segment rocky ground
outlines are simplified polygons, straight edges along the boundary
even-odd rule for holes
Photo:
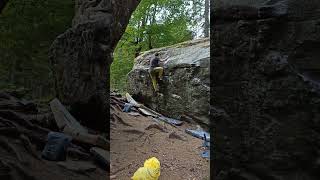
[[[72,141],[72,147],[70,146],[67,150],[67,159],[64,161],[47,161],[41,157],[42,152],[46,143],[47,134],[51,131],[60,131],[55,123],[53,115],[49,107],[40,108],[35,103],[21,99],[17,93],[13,92],[0,92],[0,179],[7,180],[44,180],[42,179],[51,180],[57,179],[62,180],[86,180],[90,179],[99,180],[105,180],[108,172],[104,170],[94,162],[95,157],[91,156],[87,145],[83,146],[83,143]]]
[[[111,140],[110,138],[111,147],[110,151],[111,155],[111,174],[115,175],[115,179],[123,180],[132,177],[134,173],[139,167],[143,166],[144,161],[150,157],[154,157],[158,158],[161,164],[161,173],[160,180],[178,180],[182,179],[189,180],[200,180],[209,179],[209,161],[201,157],[203,140],[194,137],[184,132],[186,128],[196,128],[195,124],[184,123],[181,127],[174,127],[168,124],[162,122],[158,123],[151,117],[146,117],[140,114],[135,116],[122,112],[120,106],[111,109],[111,114],[113,114],[111,124]]]

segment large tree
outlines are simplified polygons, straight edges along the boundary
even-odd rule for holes
[[[1,0],[0,3],[0,14],[2,11],[5,7],[9,0]]]
[[[71,26],[72,17],[74,16],[74,0],[68,0],[63,1],[59,0],[47,0],[43,1],[35,0],[10,0],[2,11],[0,19],[0,89],[10,89],[25,88],[30,90],[27,96],[33,99],[48,99],[52,97],[53,93],[53,80],[48,61],[48,50],[54,39],[68,28]]]
[[[55,82],[56,96],[65,104],[70,106],[73,114],[83,123],[92,128],[107,131],[108,128],[109,108],[108,96],[109,92],[108,86],[109,66],[112,61],[112,54],[115,47],[122,35],[129,21],[131,14],[139,3],[139,0],[76,0],[76,14],[74,18],[72,27],[64,33],[57,37],[52,46],[50,52],[50,58],[55,78]]]
[[[209,18],[210,12],[209,14],[210,5],[209,0],[205,0],[205,4],[204,19],[205,19],[204,26],[204,32],[203,30],[204,34],[204,37],[209,37],[209,33],[210,25]]]

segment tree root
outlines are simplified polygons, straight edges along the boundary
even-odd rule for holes
[[[144,140],[142,144],[143,147],[146,143],[148,140],[148,144],[150,144],[150,137],[151,136],[147,135]]]
[[[14,168],[15,169],[16,169],[19,174],[22,175],[23,179],[28,180],[38,180],[38,179],[24,168],[20,165],[16,163],[10,161],[10,162],[7,163]]]
[[[169,138],[172,139],[176,139],[184,141],[188,141],[187,140],[179,135],[175,132],[173,132],[169,134]]]
[[[131,128],[132,129],[124,129],[121,131],[128,133],[135,134],[137,134],[142,135],[140,134],[144,135],[146,133],[140,130]]]
[[[50,131],[50,130],[39,126],[34,124],[30,122],[31,118],[32,117],[23,114],[8,110],[0,110],[0,117],[4,118],[5,119],[10,119],[10,120],[15,122],[22,126],[24,126],[28,128],[29,129],[31,129],[45,133],[51,132]]]
[[[24,164],[28,164],[28,163],[22,156],[18,151],[12,144],[7,141],[8,140],[2,137],[0,137],[0,146],[4,147],[7,151],[13,153],[18,160],[22,163]]]
[[[22,134],[21,136],[20,134],[20,138],[26,150],[34,157],[39,160],[42,160],[39,156],[37,152],[31,143],[28,137]]]
[[[126,126],[128,126],[132,127],[132,125],[126,122],[116,114],[112,114],[112,117],[116,120],[120,122],[122,124]]]
[[[160,130],[161,132],[165,132],[166,133],[167,132],[163,127],[158,124],[153,124],[149,125],[149,126],[145,128],[145,130],[156,129]]]

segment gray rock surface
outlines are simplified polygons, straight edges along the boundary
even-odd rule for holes
[[[134,11],[140,0],[75,0],[75,7],[76,13],[73,22],[72,27],[55,39],[50,50],[50,60],[55,78],[55,88],[57,97],[62,103],[71,107],[71,113],[81,122],[91,128],[107,131],[109,106],[108,99],[109,88],[107,89],[109,82],[108,78],[109,70],[109,66],[112,62],[112,53],[117,43],[121,37],[127,25],[132,12]]]
[[[181,43],[174,46],[151,50],[144,53],[136,58],[134,66],[132,70],[128,75],[128,92],[137,100],[152,108],[166,116],[177,118],[183,114],[191,116],[195,120],[204,125],[209,125],[209,105],[210,83],[209,70],[210,56],[210,42],[208,38]],[[150,76],[148,72],[149,62],[154,56],[155,51],[159,53],[161,60],[169,57],[168,61],[164,64],[165,69],[164,75],[167,76],[166,80],[160,83],[160,91],[164,96],[156,96],[153,90]]]
[[[289,0],[285,1],[274,0],[266,1],[265,5],[257,6],[247,3],[222,6],[215,11],[216,20],[212,25],[212,43],[211,50],[213,71],[212,76],[212,112],[215,145],[214,168],[216,180],[238,179],[251,180],[288,180],[295,179],[312,180],[319,179],[320,139],[320,96],[319,92],[320,74],[320,13],[320,1]]]

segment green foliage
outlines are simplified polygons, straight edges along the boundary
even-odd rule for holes
[[[142,0],[136,10],[133,14],[129,24],[123,36],[115,50],[114,55],[114,61],[111,67],[111,88],[120,90],[121,91],[125,91],[126,77],[127,73],[132,69],[134,59],[140,52],[155,48],[167,46],[193,39],[195,35],[193,28],[198,25],[197,23],[202,12],[199,9],[200,5],[204,3],[204,0]],[[196,5],[196,8],[192,5]]]
[[[48,51],[52,42],[58,35],[62,33],[71,25],[71,21],[74,13],[73,9],[74,5],[73,0],[59,1],[61,0],[44,0],[40,1],[36,0],[10,0],[0,17],[0,88],[9,88],[26,87],[32,89],[33,97],[50,96],[52,93],[52,79],[49,66],[48,57]]]

